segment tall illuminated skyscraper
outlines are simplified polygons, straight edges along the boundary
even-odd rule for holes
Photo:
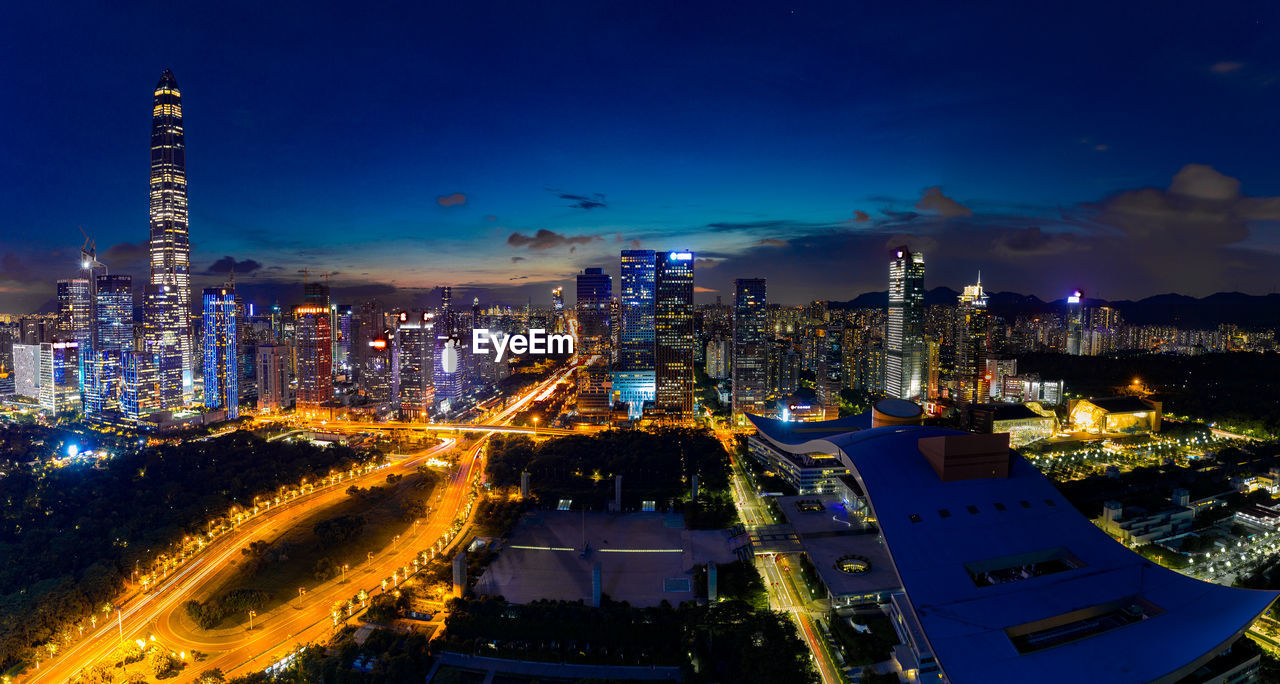
[[[735,419],[741,419],[744,412],[763,416],[768,395],[768,325],[766,305],[766,280],[761,278],[735,280],[732,369],[732,406]]]
[[[909,400],[920,400],[925,393],[924,296],[924,259],[922,254],[911,252],[905,245],[895,249],[889,267],[889,286],[885,349],[884,392],[890,397]]]
[[[57,284],[58,316],[58,325],[61,335],[77,341],[82,352],[90,347],[93,330],[93,305],[91,283],[89,279],[76,278],[59,280]]]
[[[584,354],[600,354],[607,350],[611,337],[610,305],[612,294],[612,280],[610,275],[603,272],[603,268],[587,268],[584,272],[576,276],[576,308],[578,324],[578,342]]]
[[[173,329],[160,334],[177,339],[182,358],[181,367],[183,401],[190,401],[195,364],[190,332],[191,300],[190,277],[190,253],[185,152],[181,96],[174,74],[166,68],[155,89],[151,138],[150,192],[150,276],[152,285],[171,287],[173,295],[166,305],[176,308],[174,314],[160,317]]]
[[[224,408],[228,419],[239,418],[238,320],[234,289],[225,286],[203,289],[203,346],[204,404],[207,408]]]
[[[183,391],[181,336],[185,329],[179,321],[182,311],[179,305],[176,286],[151,284],[145,288],[143,309],[144,319],[143,351],[152,358],[141,361],[143,369],[150,363],[155,371],[148,370],[140,376],[154,376],[157,390],[154,405],[155,410],[173,410],[181,407],[184,402]]]
[[[660,252],[655,260],[654,340],[655,382],[654,408],[657,414],[666,420],[681,421],[693,418],[694,332],[694,257],[692,252]]]
[[[615,320],[620,322],[617,363],[611,374],[611,395],[614,401],[627,403],[629,416],[633,419],[640,418],[645,403],[655,400],[654,338],[655,332],[655,252],[651,250],[623,250],[621,256],[619,315]]]
[[[402,418],[412,420],[426,420],[429,416],[434,400],[434,353],[436,338],[433,313],[428,312],[401,312],[396,332],[397,364],[395,369],[399,391],[399,404]]]
[[[989,323],[988,300],[981,283],[981,276],[979,272],[977,284],[966,286],[959,298],[959,337],[957,348],[958,392],[957,403],[962,405],[986,401],[990,379],[986,375],[986,363]]]
[[[94,298],[95,326],[94,342],[81,353],[83,357],[81,365],[84,370],[82,395],[86,417],[97,417],[109,410],[120,408],[120,387],[122,379],[122,354],[133,348],[133,310],[132,277],[128,275],[96,275],[96,294]]]
[[[1067,330],[1066,353],[1070,355],[1080,355],[1084,352],[1082,346],[1083,314],[1083,293],[1079,290],[1075,290],[1067,299]]]
[[[295,309],[295,324],[297,384],[296,406],[299,413],[314,415],[327,414],[327,409],[321,410],[333,400],[331,314],[328,287],[320,283],[309,283],[304,288],[304,303]]]

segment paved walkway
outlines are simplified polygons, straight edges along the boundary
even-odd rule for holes
[[[680,681],[680,667],[659,667],[564,664],[474,656],[450,652],[441,652],[425,680],[430,683],[441,666],[448,666],[486,673],[485,683],[491,682],[498,673],[525,675],[571,680],[588,679]]]

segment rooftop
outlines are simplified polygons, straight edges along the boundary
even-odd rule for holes
[[[906,426],[837,433],[836,421],[806,424],[804,433],[750,415],[762,434],[781,449],[841,453],[866,492],[909,602],[940,665],[951,682],[1037,681],[1042,682],[1146,682],[1182,676],[1212,657],[1226,643],[1237,637],[1276,596],[1276,592],[1237,589],[1203,582],[1155,565],[1114,541],[1072,507],[1040,472],[1017,454],[1011,458],[1008,477],[941,480],[919,448],[920,438],[967,434],[940,428]]]

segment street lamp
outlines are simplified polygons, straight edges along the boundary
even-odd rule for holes
[[[349,564],[344,563],[342,567],[342,583],[345,583],[345,573],[349,568]]]
[[[249,624],[249,631],[253,631],[253,618],[258,614],[253,610],[248,610]]]

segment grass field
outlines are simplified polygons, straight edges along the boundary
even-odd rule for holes
[[[331,569],[349,565],[346,575],[348,581],[365,573],[368,553],[378,553],[392,544],[395,537],[409,530],[416,516],[411,512],[416,504],[432,505],[444,479],[439,474],[429,471],[408,474],[393,484],[379,484],[383,491],[376,496],[350,496],[301,520],[269,542],[260,562],[254,563],[251,556],[242,554],[236,562],[238,570],[218,587],[198,598],[203,601],[239,589],[254,589],[267,592],[271,597],[261,612],[267,611],[298,597],[298,587],[309,589],[341,574],[334,570],[317,574],[322,559],[328,559]],[[328,544],[313,530],[317,524],[341,516],[359,516],[366,522],[357,536],[340,544]],[[234,613],[217,627],[224,628],[240,623],[247,616]]]

